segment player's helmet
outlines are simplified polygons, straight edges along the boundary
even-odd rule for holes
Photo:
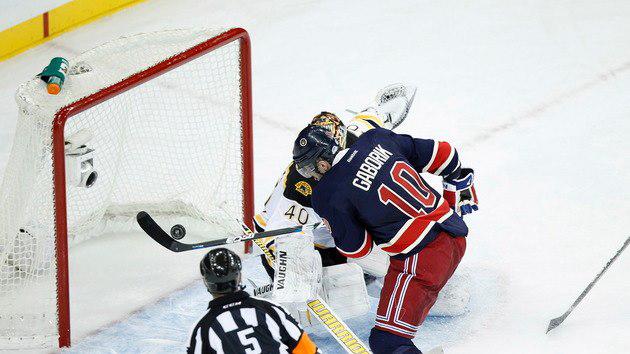
[[[341,120],[334,114],[326,111],[322,111],[321,113],[315,116],[312,120],[310,124],[323,127],[330,131],[333,137],[338,143],[341,148],[345,148],[346,144],[346,140],[347,130],[345,126]]]
[[[242,266],[240,257],[231,250],[224,248],[218,248],[210,251],[205,255],[200,263],[200,271],[207,289],[211,293],[230,293],[242,289],[240,283]]]
[[[334,157],[340,149],[340,145],[333,137],[330,131],[320,126],[309,125],[300,132],[294,144],[293,154],[293,158],[297,171],[304,177],[309,178],[318,174],[317,167],[318,160],[324,160],[332,164]]]

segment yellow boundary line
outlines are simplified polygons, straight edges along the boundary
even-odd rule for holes
[[[70,31],[101,18],[137,4],[146,0],[112,0],[108,1],[80,0],[74,0],[52,10],[0,32],[0,62],[15,56]]]

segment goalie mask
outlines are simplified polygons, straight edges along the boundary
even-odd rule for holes
[[[327,129],[323,127],[314,125],[309,125],[300,132],[294,144],[293,153],[293,159],[297,170],[303,177],[308,178],[321,176],[321,172],[317,168],[318,161],[323,160],[332,164],[335,155],[341,150],[338,141],[334,139],[331,132]]]
[[[345,126],[341,120],[334,114],[329,112],[324,111],[319,114],[315,116],[312,120],[310,124],[316,126],[320,126],[326,129],[331,132],[332,136],[337,142],[340,148],[346,148],[346,140],[347,130]]]
[[[241,273],[242,267],[241,260],[237,254],[230,250],[225,248],[218,248],[210,251],[206,254],[200,263],[200,271],[207,289],[210,293],[225,294],[244,289],[240,284],[241,280]]]

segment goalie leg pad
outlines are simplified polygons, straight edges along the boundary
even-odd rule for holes
[[[363,270],[357,264],[347,263],[323,268],[322,297],[340,317],[345,319],[363,315],[370,310],[369,299],[363,275]]]
[[[313,246],[312,235],[300,233],[276,238],[276,261],[274,265],[274,291],[273,298],[278,302],[304,302],[316,297],[321,286],[322,270],[322,261],[320,256]]]
[[[458,316],[466,313],[470,298],[470,283],[469,274],[458,271],[453,274],[453,275],[439,293],[436,302],[430,310],[429,312],[429,316],[442,317],[449,317]]]
[[[364,315],[370,310],[370,306],[367,291],[363,277],[363,272],[361,268],[355,264],[341,264],[323,268],[323,277],[321,293],[321,297],[340,318],[346,319]],[[281,302],[281,305],[304,327],[310,327],[318,323],[308,311],[308,307],[306,302]]]

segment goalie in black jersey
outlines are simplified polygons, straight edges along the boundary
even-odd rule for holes
[[[200,270],[207,288],[214,298],[209,304],[208,311],[194,328],[187,353],[283,353],[306,354],[321,353],[317,347],[294,319],[280,306],[268,301],[252,297],[242,289],[241,280],[241,261],[238,255],[224,247],[212,250],[205,255],[200,264]]]

